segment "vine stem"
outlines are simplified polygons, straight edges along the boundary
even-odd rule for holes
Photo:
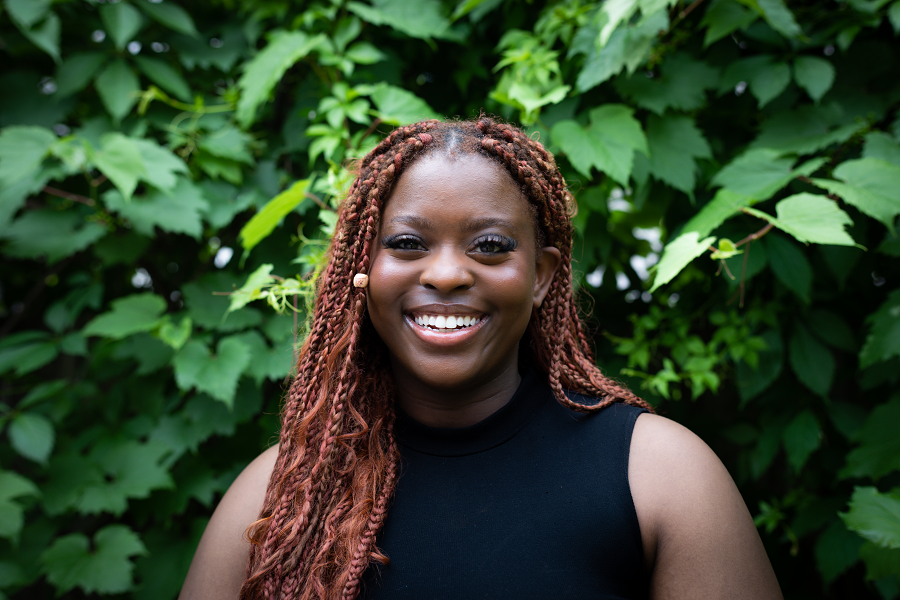
[[[767,225],[758,231],[749,235],[740,241],[735,244],[735,247],[739,247],[749,242],[754,241],[759,239],[765,235],[773,228],[774,224],[769,222]]]
[[[704,0],[696,0],[690,4],[690,5],[680,12],[677,18],[672,24],[669,29],[670,31],[684,19],[700,5]]]
[[[744,307],[746,271],[747,270],[748,260],[749,255],[752,244],[747,244],[744,254],[742,268],[741,278],[739,287],[740,295],[739,307],[742,308]]]
[[[94,206],[95,204],[94,200],[90,198],[48,186],[44,186],[42,191],[48,194],[84,204],[88,206]]]
[[[325,210],[328,210],[332,212],[336,212],[334,209],[326,205],[323,200],[316,195],[309,192],[305,192],[304,196],[312,200],[321,208]]]
[[[294,359],[293,361],[294,367],[296,370],[299,358],[298,337],[299,339],[298,320],[298,294],[293,294],[293,317],[294,349]]]

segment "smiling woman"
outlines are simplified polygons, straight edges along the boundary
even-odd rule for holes
[[[649,413],[651,407],[603,374],[593,361],[573,297],[571,269],[572,199],[550,153],[516,128],[483,118],[475,122],[425,122],[395,130],[360,163],[360,171],[341,210],[327,269],[320,280],[315,313],[283,411],[280,442],[247,467],[222,500],[204,534],[182,592],[182,598],[531,598],[780,598],[780,592],[745,505],[725,469],[704,443],[680,426]]]

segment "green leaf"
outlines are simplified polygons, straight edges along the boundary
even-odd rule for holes
[[[242,308],[251,301],[258,298],[258,290],[263,286],[275,280],[270,274],[274,267],[272,264],[263,264],[250,275],[244,285],[232,294],[228,310],[229,314]]]
[[[697,110],[706,104],[705,90],[717,88],[719,80],[719,70],[701,61],[696,60],[684,53],[677,53],[668,58],[661,66],[659,75],[651,78],[642,73],[635,74],[628,78],[618,78],[615,83],[616,90],[621,94],[632,99],[640,106],[661,115],[669,108],[685,111]]]
[[[865,137],[865,143],[863,153],[863,158],[873,158],[882,160],[890,163],[896,166],[900,166],[900,144],[892,138],[889,134],[878,131],[869,132]]]
[[[68,55],[57,70],[56,75],[57,90],[55,95],[59,98],[65,98],[80,91],[92,80],[99,69],[107,60],[107,55],[100,52],[85,52]]]
[[[371,98],[377,109],[379,116],[384,122],[395,125],[402,125],[427,119],[440,118],[438,114],[423,100],[414,94],[399,87],[393,86],[382,82],[372,88]]]
[[[149,140],[129,138],[132,143],[136,146],[143,162],[143,172],[140,176],[142,180],[172,197],[185,194],[185,190],[191,187],[190,182],[177,176],[178,173],[189,174],[189,169],[182,159],[153,141]]]
[[[733,61],[723,74],[720,93],[731,92],[740,81],[748,84],[750,90],[757,99],[761,108],[782,93],[790,83],[791,77],[790,67],[785,63],[781,62],[773,64],[773,57],[768,55],[758,55]]]
[[[139,333],[123,340],[115,346],[113,357],[118,360],[133,359],[138,362],[138,368],[135,375],[146,375],[155,372],[164,367],[168,366],[174,353],[171,347],[167,345],[159,339],[146,333]],[[165,319],[161,322],[165,325]]]
[[[125,2],[103,4],[99,8],[100,16],[105,28],[113,40],[117,49],[121,51],[125,48],[126,44],[133,40],[135,36],[142,27],[144,20],[141,14],[132,4]]]
[[[682,116],[671,116],[660,117],[653,115],[648,118],[647,133],[650,162],[650,173],[658,179],[692,196],[697,168],[696,158],[711,158],[712,152],[705,139],[690,117]]]
[[[894,2],[888,9],[888,17],[891,24],[894,30],[895,35],[900,34],[900,3]]]
[[[241,96],[237,104],[236,118],[242,127],[247,128],[253,123],[257,108],[266,101],[269,95],[288,68],[307,55],[324,39],[322,35],[310,37],[299,31],[287,32],[280,29],[271,34],[270,43],[246,63],[243,74],[238,82],[238,86],[241,91]]]
[[[758,363],[755,369],[742,360],[736,364],[737,383],[738,391],[741,397],[741,409],[750,400],[769,388],[781,374],[784,362],[784,351],[781,337],[776,330],[768,330],[760,334],[768,347],[758,352]]]
[[[101,150],[94,155],[93,160],[98,168],[118,189],[126,200],[130,200],[139,180],[148,176],[140,149],[133,138],[128,137],[118,132],[108,132],[101,137]]]
[[[192,328],[192,320],[188,317],[183,317],[177,326],[173,321],[169,320],[164,321],[160,327],[158,333],[159,338],[165,343],[177,351],[184,345],[191,336]]]
[[[120,440],[107,438],[96,444],[90,455],[91,461],[102,469],[104,477],[85,486],[77,503],[80,512],[91,514],[110,512],[116,515],[122,514],[128,506],[127,499],[132,498],[147,498],[154,489],[171,489],[174,484],[162,459],[169,454],[169,448],[162,444],[152,441],[144,443],[133,440]]]
[[[832,201],[824,196],[806,193],[800,193],[781,200],[776,206],[777,219],[752,207],[744,210],[771,223],[776,227],[790,234],[801,242],[850,246],[857,245],[845,230],[844,226],[853,224],[853,220]]]
[[[635,13],[639,9],[637,0],[612,0],[611,2],[607,2],[602,5],[599,12],[599,20],[604,23],[599,33],[598,43],[601,48],[609,42],[611,36],[621,22],[627,22]]]
[[[793,177],[791,170],[794,159],[788,157],[780,158],[782,153],[776,150],[763,148],[750,150],[740,155],[718,172],[711,181],[711,185],[721,186],[739,195],[745,196],[757,201],[766,200],[776,193],[791,181]]]
[[[810,301],[812,278],[812,268],[801,250],[794,244],[784,237],[770,234],[763,239],[772,270],[777,279],[800,298],[807,305]]]
[[[864,542],[860,537],[846,528],[839,520],[835,520],[818,539],[815,550],[816,563],[825,583],[829,584],[859,560],[859,550]]]
[[[865,368],[890,359],[895,356],[900,356],[900,290],[895,290],[890,294],[885,302],[872,314],[867,318],[867,322],[870,326],[870,332],[860,353],[860,368]]]
[[[264,206],[240,231],[238,237],[244,250],[248,252],[272,232],[281,220],[303,201],[309,182],[308,180],[298,180],[291,187],[277,195]]]
[[[442,38],[449,39],[454,37],[450,30],[450,24],[442,5],[438,0],[417,0],[414,4],[404,0],[372,0],[372,6],[355,1],[348,2],[346,8],[364,20],[375,25],[387,25],[411,37],[428,40],[432,38]]]
[[[139,80],[130,67],[120,58],[110,63],[95,80],[95,87],[105,108],[117,123],[131,111],[133,106],[137,103],[140,90]]]
[[[262,320],[261,312],[249,307],[228,314],[230,297],[222,294],[234,291],[244,281],[233,273],[218,271],[183,286],[183,292],[188,313],[195,325],[209,330],[228,331],[235,331],[259,325]]]
[[[835,361],[831,352],[822,344],[801,324],[797,323],[794,328],[790,343],[789,359],[791,365],[799,380],[811,390],[821,396],[826,396],[834,379]]]
[[[209,204],[209,208],[203,217],[215,231],[229,225],[236,215],[249,207],[254,202],[256,194],[247,192],[240,193],[236,187],[224,182],[207,180],[200,183],[203,195]]]
[[[17,540],[24,524],[24,512],[22,506],[12,500],[24,496],[39,496],[41,491],[29,480],[13,472],[0,470],[0,538]],[[1,577],[0,585],[4,585]]]
[[[576,91],[584,93],[625,69],[632,74],[642,64],[652,48],[655,40],[660,32],[668,28],[669,24],[667,11],[659,11],[633,25],[624,23],[614,31],[605,45],[600,44],[598,39],[591,39],[586,51],[587,56],[576,81]],[[586,28],[589,36],[592,32],[590,28]]]
[[[847,527],[866,539],[886,548],[895,549],[900,549],[900,499],[896,495],[879,493],[875,487],[864,487],[856,486],[851,498],[848,513],[839,513]]]
[[[112,189],[102,196],[107,207],[130,221],[137,232],[150,237],[154,237],[154,226],[175,233],[183,233],[198,239],[202,232],[201,214],[208,209],[208,204],[199,188],[186,179],[180,178],[175,188],[169,195],[163,192],[152,191],[145,196],[133,198],[129,203],[116,191]]]
[[[252,139],[250,135],[234,127],[230,126],[220,131],[210,133],[199,140],[199,147],[215,156],[249,164],[254,164],[254,160],[248,149]]]
[[[192,97],[189,85],[182,75],[177,71],[168,63],[158,59],[139,56],[135,56],[134,60],[140,70],[152,81],[168,92],[180,99],[186,102],[192,102]]]
[[[656,276],[650,292],[654,292],[657,288],[670,281],[686,266],[695,258],[706,252],[711,244],[716,240],[713,236],[700,240],[700,236],[696,231],[684,233],[666,245],[656,271]]]
[[[703,45],[706,47],[738,29],[742,29],[757,19],[759,15],[753,11],[742,6],[733,0],[720,0],[711,4],[700,24],[707,27]]]
[[[9,335],[0,340],[0,375],[14,369],[16,376],[20,376],[43,366],[55,359],[58,354],[58,350],[55,344],[48,340],[49,335],[44,332],[32,331]]]
[[[41,464],[45,464],[53,448],[55,436],[53,425],[44,416],[34,413],[21,413],[11,421],[8,431],[12,447],[21,455]]]
[[[814,101],[818,102],[832,86],[836,75],[835,68],[826,60],[819,57],[807,56],[800,56],[793,63],[794,79],[798,85],[804,89]]]
[[[49,12],[43,22],[43,23],[32,28],[25,28],[20,26],[21,33],[30,41],[53,58],[55,62],[60,63],[60,44],[61,22],[58,16],[54,12]]]
[[[763,121],[760,134],[751,144],[750,148],[768,148],[779,150],[783,153],[806,154],[812,153],[836,143],[842,143],[866,126],[863,121],[857,121],[834,128],[829,114],[821,107],[810,106],[788,111],[779,111]]]
[[[855,336],[846,321],[836,313],[823,309],[817,309],[812,311],[807,315],[805,320],[811,331],[822,340],[836,348],[855,353],[858,347]]]
[[[158,326],[162,315],[165,311],[167,306],[165,300],[159,296],[151,293],[144,293],[122,297],[112,301],[112,310],[96,317],[88,323],[82,331],[84,336],[101,336],[116,339],[121,339],[139,332],[152,330]]]
[[[711,201],[706,204],[683,228],[683,232],[695,231],[700,236],[705,236],[712,232],[727,219],[740,213],[742,208],[749,206],[754,202],[752,198],[734,192],[728,189],[720,189]]]
[[[240,375],[249,364],[251,356],[247,345],[234,335],[219,341],[215,355],[210,354],[203,342],[190,340],[174,357],[175,378],[179,388],[185,391],[194,388],[211,396],[231,407]]]
[[[56,539],[53,543],[41,556],[41,561],[46,569],[47,578],[61,594],[78,587],[86,593],[117,594],[132,590],[132,576],[133,564],[130,557],[145,554],[147,550],[138,536],[130,529],[123,525],[110,525],[98,531],[91,542],[85,535],[78,533],[70,534]]]
[[[617,104],[607,104],[591,110],[589,114],[590,122],[588,128],[583,128],[574,121],[561,121],[552,127],[551,134],[554,143],[562,149],[573,166],[586,177],[590,176],[592,167],[604,172],[611,178],[623,185],[627,185],[632,169],[635,150],[648,155],[648,143],[639,123],[633,116],[633,109]]]
[[[56,135],[48,129],[35,126],[10,126],[0,130],[0,187],[11,186],[33,176],[40,170],[43,160],[50,152],[51,147],[56,143]]]
[[[21,27],[28,29],[43,19],[48,12],[53,0],[5,0],[4,4],[12,19]]]
[[[812,452],[819,447],[821,436],[821,430],[815,415],[807,408],[797,415],[788,425],[783,434],[783,441],[787,456],[788,462],[797,474],[801,471]]]
[[[76,210],[57,211],[47,210],[35,210],[27,212],[3,230],[0,234],[0,239],[8,239],[9,245],[4,249],[4,253],[10,256],[26,258],[37,258],[44,255],[49,263],[54,263],[63,258],[88,247],[107,233],[106,227],[96,222],[89,222]]]
[[[189,13],[171,0],[164,2],[150,2],[146,0],[140,0],[136,3],[146,14],[167,28],[186,35],[194,37],[199,37],[193,20]]]
[[[861,444],[847,455],[846,464],[839,474],[839,478],[863,477],[880,478],[896,470],[900,470],[900,438],[896,432],[896,424],[900,418],[900,397],[896,393],[891,400],[876,407],[870,413],[863,426],[854,436]]]
[[[790,38],[794,38],[802,36],[803,32],[783,0],[755,0],[765,19],[774,30],[786,37]]]
[[[250,352],[251,360],[245,372],[256,381],[258,385],[266,379],[277,381],[283,380],[289,374],[294,358],[293,340],[287,339],[275,344],[270,348],[261,335],[255,331],[249,331],[238,335],[242,342],[246,344]]]
[[[878,580],[895,576],[900,576],[900,549],[889,549],[871,542],[867,542],[859,549],[859,556],[866,565],[866,580],[871,581]]]
[[[38,404],[48,399],[56,396],[66,389],[69,384],[68,380],[63,379],[62,379],[39,384],[30,390],[28,394],[17,404],[16,409],[22,410]]]
[[[900,175],[900,167],[879,158],[867,157],[859,159],[846,161],[837,166],[833,173],[835,177],[842,180],[844,184],[824,179],[813,179],[814,184],[839,196],[846,202],[854,206],[864,213],[880,221],[892,231],[895,217],[900,213],[900,189],[896,184]]]
[[[749,83],[751,91],[757,99],[761,108],[780,95],[787,87],[791,80],[791,70],[787,63],[780,62],[766,66],[765,71],[760,71],[751,77]]]
[[[40,496],[40,492],[36,485],[26,478],[12,471],[8,471],[0,470],[0,499],[7,500],[25,496]]]
[[[367,42],[356,42],[347,49],[345,56],[355,63],[367,65],[376,63],[389,59],[386,54],[373,45]]]

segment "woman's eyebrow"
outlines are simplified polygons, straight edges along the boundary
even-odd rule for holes
[[[436,227],[435,223],[428,219],[415,215],[401,215],[391,219],[384,224],[389,225],[405,225],[423,229],[432,229]]]
[[[460,225],[459,230],[466,232],[470,232],[491,227],[501,227],[509,229],[515,229],[514,224],[508,220],[494,217],[484,217],[480,218],[473,218],[465,221]],[[387,221],[386,225],[404,225],[414,227],[421,229],[437,229],[439,225],[433,221],[417,215],[399,215]]]
[[[475,231],[491,227],[501,227],[509,229],[516,229],[513,223],[505,219],[493,217],[484,217],[482,218],[473,218],[462,223],[460,230],[468,232]]]

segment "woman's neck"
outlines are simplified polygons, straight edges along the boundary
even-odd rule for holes
[[[454,428],[471,426],[489,417],[508,403],[515,393],[521,381],[516,362],[513,362],[489,380],[469,382],[465,387],[444,388],[428,384],[404,372],[394,363],[393,368],[399,407],[409,416],[419,423],[432,427]]]

